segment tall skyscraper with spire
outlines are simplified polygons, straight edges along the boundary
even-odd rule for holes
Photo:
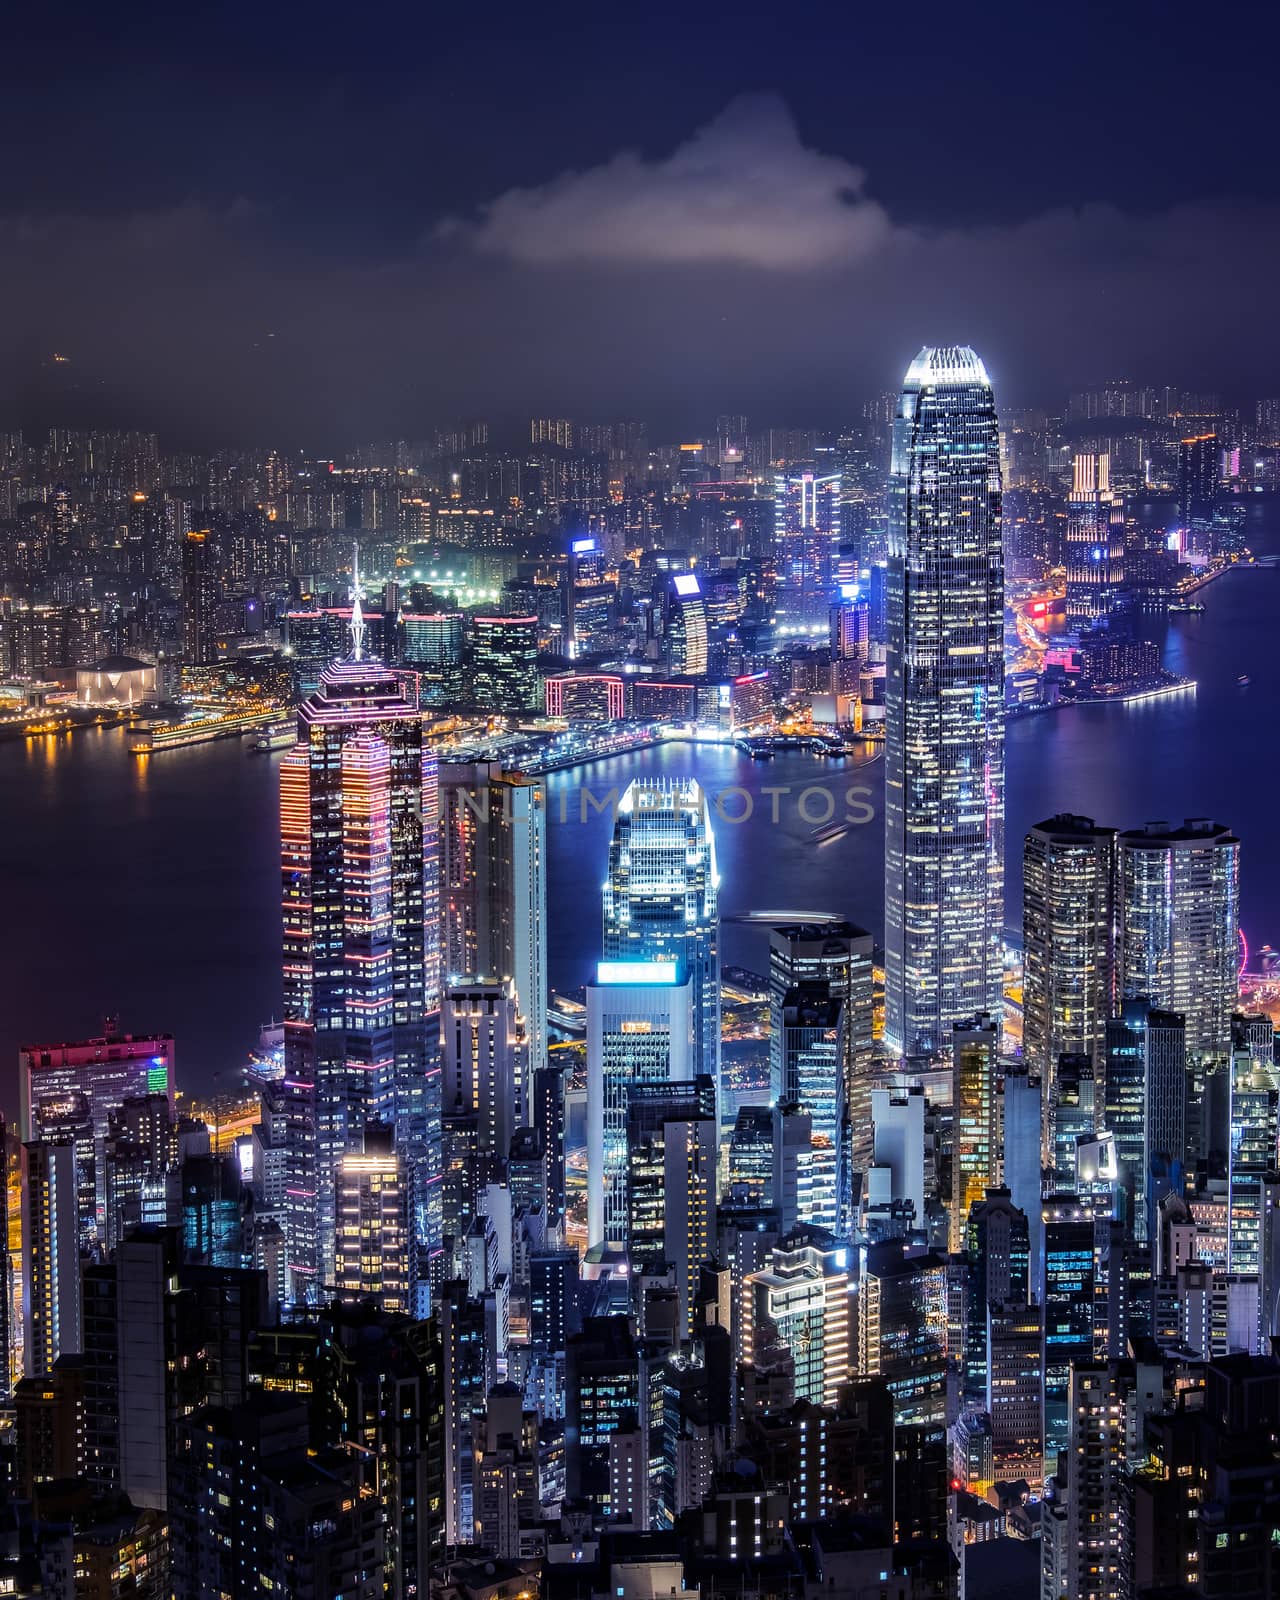
[[[720,1032],[718,870],[705,790],[694,780],[639,779],[629,785],[618,805],[604,890],[604,959],[609,962],[661,961],[679,963],[692,984],[695,1040],[694,1076],[704,1074],[719,1082]]]
[[[438,776],[436,755],[424,745],[415,678],[364,658],[325,668],[317,692],[299,708],[299,743],[282,759],[280,777],[286,1082],[291,1159],[286,1237],[294,1298],[312,1299],[334,1279],[335,1182],[342,1157],[363,1148],[366,1125],[388,1124],[416,1171],[417,1240],[429,1255],[439,1243],[440,1099],[438,1016],[440,1002]],[[361,645],[353,626],[353,654]]]
[[[957,1022],[984,1011],[999,1017],[1002,1003],[1004,772],[1003,703],[1003,576],[998,423],[992,387],[983,363],[970,347],[924,348],[907,370],[894,428],[892,472],[894,500],[886,591],[888,641],[885,697],[886,935],[885,1040],[892,1049],[909,1054],[936,1051]]]

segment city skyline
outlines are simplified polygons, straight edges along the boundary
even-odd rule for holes
[[[1084,381],[1038,412],[1009,404],[985,342],[925,346],[855,407],[792,426],[782,368],[760,410],[743,394],[673,438],[660,410],[532,406],[518,430],[459,405],[440,426],[321,457],[276,443],[205,453],[140,428],[0,432],[0,761],[14,824],[0,834],[8,1029],[21,1029],[16,1120],[0,1124],[0,1504],[0,1588],[21,1597],[84,1587],[151,1600],[282,1592],[301,1600],[633,1600],[695,1592],[705,1600],[1003,1600],[1152,1600],[1205,1593],[1274,1600],[1280,1500],[1280,952],[1280,884],[1264,746],[1280,687],[1280,397],[1193,382]],[[764,276],[861,269],[906,246],[849,163],[806,146],[776,105],[734,109],[666,163],[632,156],[494,201],[440,247],[571,278],[582,256],[696,273],[750,253]],[[689,219],[742,149],[748,184],[804,223],[765,242],[742,210]],[[683,196],[657,241],[648,225],[673,175]]]

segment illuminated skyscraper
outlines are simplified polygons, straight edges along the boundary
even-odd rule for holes
[[[1180,828],[1158,821],[1120,835],[1119,959],[1122,994],[1149,998],[1153,1005],[1185,1018],[1188,1085],[1187,1159],[1192,1162],[1226,1150],[1232,1015],[1237,1003],[1239,963],[1239,842],[1224,825],[1205,819],[1187,819]]]
[[[986,1011],[999,1016],[1002,1002],[1004,769],[1003,700],[1003,579],[998,424],[991,386],[981,360],[967,347],[924,348],[908,370],[894,428],[893,470],[895,501],[887,584],[886,761],[886,1044],[907,1055],[937,1050],[956,1021]]]
[[[1076,454],[1073,465],[1073,487],[1068,503],[1065,549],[1067,617],[1073,625],[1087,627],[1111,611],[1124,579],[1125,533],[1122,502],[1110,491],[1110,457],[1106,454]]]
[[[786,623],[799,627],[827,623],[832,590],[832,565],[840,532],[841,474],[821,474],[810,468],[778,474],[774,478],[775,546],[778,586],[777,610]]]
[[[614,959],[600,962],[595,983],[587,985],[587,1113],[588,1243],[624,1248],[627,1240],[627,1119],[629,1090],[640,1085],[690,1081],[695,1075],[693,986],[672,961]]]
[[[530,1074],[546,1065],[547,1007],[546,792],[542,781],[504,770],[496,763],[448,765],[443,771],[440,795],[442,866],[443,969],[448,983],[512,980],[528,1046]]]
[[[845,1021],[844,1093],[852,1126],[852,1158],[855,1169],[863,1170],[870,1159],[871,1127],[869,1095],[873,1060],[872,1023],[873,999],[873,936],[848,922],[785,924],[770,931],[769,962],[769,987],[771,1016],[780,1016],[787,992],[794,988],[815,982],[827,984],[831,995],[842,1002]],[[772,1028],[770,1043],[770,1098],[776,1100],[784,1094],[781,1030]]]
[[[701,581],[697,574],[690,572],[677,572],[671,577],[666,608],[666,632],[671,671],[686,676],[702,676],[708,671],[708,621]]]
[[[1043,1205],[1044,1239],[1044,1444],[1046,1464],[1052,1465],[1069,1441],[1070,1414],[1068,1396],[1072,1363],[1091,1360],[1094,1354],[1094,1304],[1096,1289],[1095,1226],[1092,1217],[1073,1196],[1058,1196]]]
[[[678,962],[692,985],[695,1038],[695,1072],[719,1081],[720,1037],[718,870],[705,792],[696,781],[639,779],[629,785],[618,805],[604,887],[604,959],[611,962]]]
[[[840,1239],[848,1239],[851,1217],[851,1139],[845,1076],[847,1018],[841,998],[828,983],[816,982],[788,990],[776,1010],[771,1007],[772,1031],[778,1041],[782,1072],[781,1105],[808,1114],[809,1149],[792,1219],[822,1227]]]
[[[421,614],[403,613],[400,618],[404,662],[418,671],[423,706],[448,707],[462,700],[464,687],[465,619],[461,612]]]
[[[472,688],[475,702],[484,708],[507,713],[539,712],[543,699],[542,684],[537,672],[538,620],[535,615],[523,616],[487,616],[474,618],[472,625]]]
[[[183,547],[182,574],[183,630],[183,658],[186,665],[196,667],[213,664],[217,659],[214,629],[214,612],[220,590],[214,566],[214,550],[211,531],[195,529],[186,535]]]
[[[1214,432],[1204,432],[1181,439],[1179,450],[1179,477],[1178,512],[1182,533],[1184,552],[1210,554],[1210,526],[1212,522],[1214,499],[1219,486],[1221,442]]]
[[[443,1232],[456,1248],[478,1208],[486,1184],[508,1173],[507,1163],[516,1129],[530,1126],[531,1094],[527,1045],[511,979],[457,984],[446,988],[441,1013],[443,1145]],[[536,1199],[545,1200],[540,1185]]]
[[[1203,819],[1188,819],[1179,829],[1158,821],[1120,835],[1121,906],[1120,915],[1121,982],[1125,995],[1149,997],[1154,1005],[1180,1013],[1186,1018],[1188,1052],[1224,1062],[1230,1050],[1232,1013],[1236,1005],[1239,963],[1239,842],[1225,826]]]
[[[1117,996],[1116,935],[1116,847],[1114,830],[1096,826],[1090,818],[1061,814],[1033,827],[1025,837],[1023,865],[1023,930],[1024,940],[1023,1055],[1030,1071],[1039,1073],[1046,1087],[1045,1110],[1051,1105],[1058,1059],[1064,1053],[1084,1054],[1100,1064],[1107,1020],[1114,1014]]]
[[[1276,1165],[1280,1079],[1270,1053],[1260,1054],[1251,1048],[1242,1023],[1237,1026],[1230,1072],[1229,1150],[1228,1167],[1228,1243],[1227,1270],[1234,1274],[1260,1274],[1264,1178]]]
[[[434,753],[424,746],[414,678],[367,660],[332,664],[300,711],[300,741],[280,764],[287,1116],[290,1165],[286,1224],[293,1294],[307,1299],[320,1272],[328,1283],[334,1272],[335,1182],[338,1163],[348,1150],[360,1150],[368,1122],[388,1123],[420,1168],[418,1244],[429,1253],[439,1246],[438,1194],[426,1177],[440,1167],[438,769]]]

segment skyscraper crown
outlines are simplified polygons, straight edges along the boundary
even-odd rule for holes
[[[971,347],[967,346],[926,347],[922,348],[907,370],[904,386],[933,387],[980,384],[989,386],[990,380],[982,361]]]

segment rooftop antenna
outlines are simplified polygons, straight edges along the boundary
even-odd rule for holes
[[[351,588],[351,630],[353,646],[352,659],[358,663],[362,660],[366,627],[363,615],[361,600],[361,587],[359,571],[359,545],[357,540],[353,546],[353,558]]]

